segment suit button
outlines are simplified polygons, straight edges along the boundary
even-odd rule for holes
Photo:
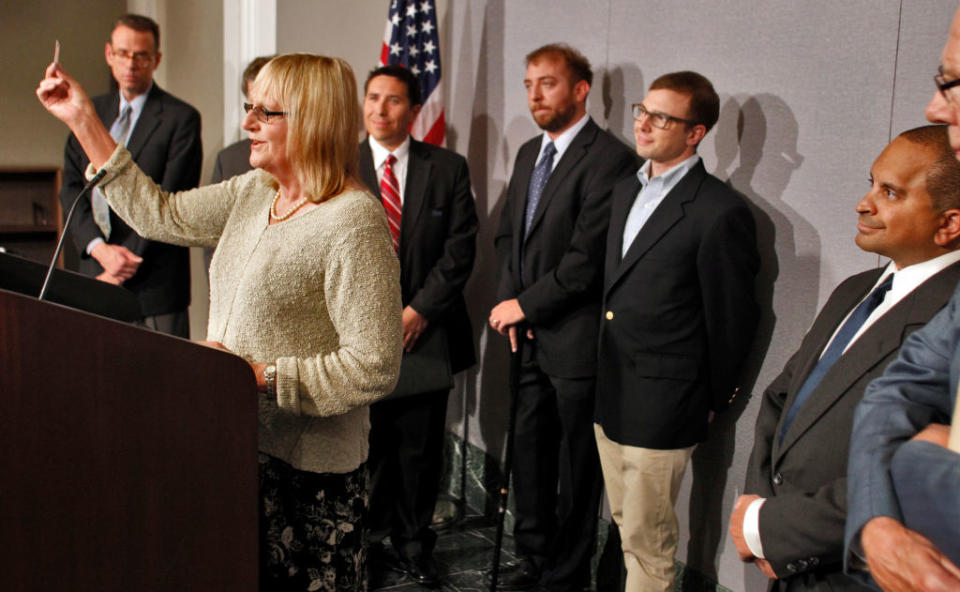
[[[797,565],[800,570],[806,570],[809,566],[808,562],[803,559],[801,559],[797,561]]]
[[[614,315],[613,311],[607,311],[605,314],[605,318],[608,320],[613,320],[614,316]]]
[[[819,565],[819,558],[817,557],[811,557],[809,560],[809,565],[812,567]]]
[[[782,473],[778,472],[774,475],[773,480],[773,484],[778,486],[783,484],[783,480]]]
[[[792,573],[796,573],[797,571],[797,565],[793,563],[788,563],[786,567],[788,571]]]

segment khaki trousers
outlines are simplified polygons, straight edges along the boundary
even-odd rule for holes
[[[678,544],[679,528],[674,508],[684,471],[696,446],[675,450],[661,450],[622,445],[608,439],[600,425],[594,424],[604,481],[613,519],[619,528],[627,573],[625,592],[664,592],[672,590],[675,576],[674,558]]]

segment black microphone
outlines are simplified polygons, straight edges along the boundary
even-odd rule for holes
[[[76,207],[81,198],[87,195],[93,187],[99,183],[107,173],[106,169],[101,169],[84,187],[74,200],[67,215],[62,232],[46,274],[38,299],[43,300],[47,292],[52,275],[62,248],[65,237],[68,231],[70,222],[74,213]]]

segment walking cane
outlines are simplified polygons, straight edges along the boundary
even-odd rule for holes
[[[496,592],[498,581],[505,517],[508,503],[510,478],[512,465],[513,445],[517,411],[517,403],[519,395],[519,385],[522,353],[524,338],[526,331],[521,324],[517,328],[517,351],[510,354],[509,387],[511,399],[507,435],[504,453],[504,465],[498,510],[498,520],[494,548],[489,592]]]

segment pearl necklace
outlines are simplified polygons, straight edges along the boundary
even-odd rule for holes
[[[279,190],[278,190],[272,202],[270,209],[270,217],[276,221],[283,221],[289,218],[306,203],[307,197],[305,196],[301,198],[292,205],[291,208],[281,215],[277,213],[277,204],[281,194]]]

